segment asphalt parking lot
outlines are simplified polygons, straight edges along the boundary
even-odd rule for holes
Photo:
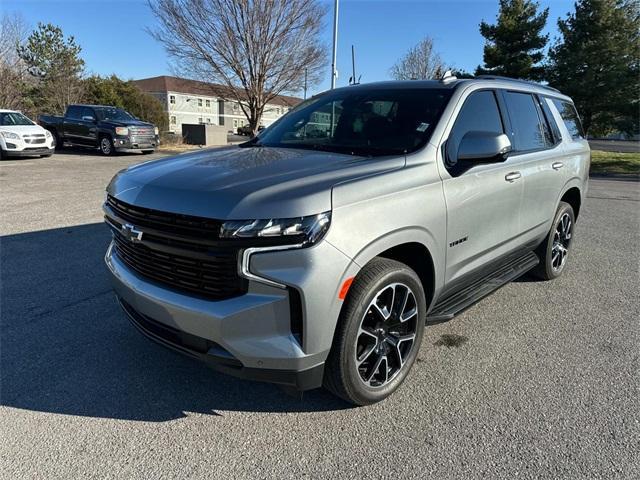
[[[276,387],[229,378],[149,342],[131,327],[112,296],[102,258],[110,238],[99,211],[105,185],[116,171],[132,163],[158,157],[129,155],[107,158],[74,152],[45,159],[26,159],[0,163],[0,478],[397,478],[640,478],[640,271],[640,183],[616,179],[593,179],[565,276],[553,283],[540,283],[525,277],[503,288],[452,321],[427,328],[419,359],[404,386],[388,400],[367,408],[351,408],[321,390],[308,393],[300,400],[287,396]]]
[[[607,140],[589,140],[590,147],[594,150],[598,150],[612,152],[627,153],[640,152],[640,142],[638,141]]]

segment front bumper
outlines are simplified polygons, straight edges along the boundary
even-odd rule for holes
[[[113,286],[125,311],[136,327],[153,340],[180,352],[203,361],[218,371],[244,378],[286,385],[303,391],[321,386],[324,363],[329,352],[341,304],[338,293],[342,278],[351,274],[354,266],[350,260],[326,241],[310,248],[255,254],[251,257],[251,272],[289,286],[285,289],[251,280],[247,294],[225,300],[213,301],[174,291],[132,272],[118,257],[113,246],[109,247],[105,260],[111,274]],[[292,333],[290,296],[291,287],[299,291],[303,322],[302,339]]]
[[[54,147],[50,148],[44,147],[39,148],[26,148],[22,150],[18,150],[10,149],[4,150],[4,154],[8,157],[25,157],[45,155],[50,155],[54,153],[55,149]]]
[[[153,137],[145,136],[138,137],[134,136],[129,137],[119,136],[114,137],[114,147],[117,152],[132,152],[140,150],[155,150],[159,144],[159,140],[157,136]]]
[[[213,369],[222,373],[248,380],[261,381],[291,387],[301,391],[309,390],[320,387],[322,383],[324,370],[324,363],[306,370],[298,371],[275,369],[253,368],[246,367],[240,362],[219,346],[202,338],[174,329],[141,314],[119,297],[119,303],[133,325],[144,335],[153,341],[168,348],[201,361]]]

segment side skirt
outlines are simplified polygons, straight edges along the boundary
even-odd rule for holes
[[[438,300],[427,316],[427,324],[434,324],[450,320],[480,300],[511,281],[519,277],[537,265],[540,261],[537,255],[532,251],[528,251],[504,262],[500,262],[497,266],[479,277],[475,276],[469,283]]]

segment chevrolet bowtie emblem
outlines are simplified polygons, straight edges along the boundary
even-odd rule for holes
[[[122,235],[128,240],[133,243],[142,241],[143,232],[136,229],[134,225],[128,224],[124,224],[121,228]]]

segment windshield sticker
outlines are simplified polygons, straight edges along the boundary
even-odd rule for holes
[[[425,132],[429,127],[429,123],[421,122],[416,129],[416,131],[421,132]]]

